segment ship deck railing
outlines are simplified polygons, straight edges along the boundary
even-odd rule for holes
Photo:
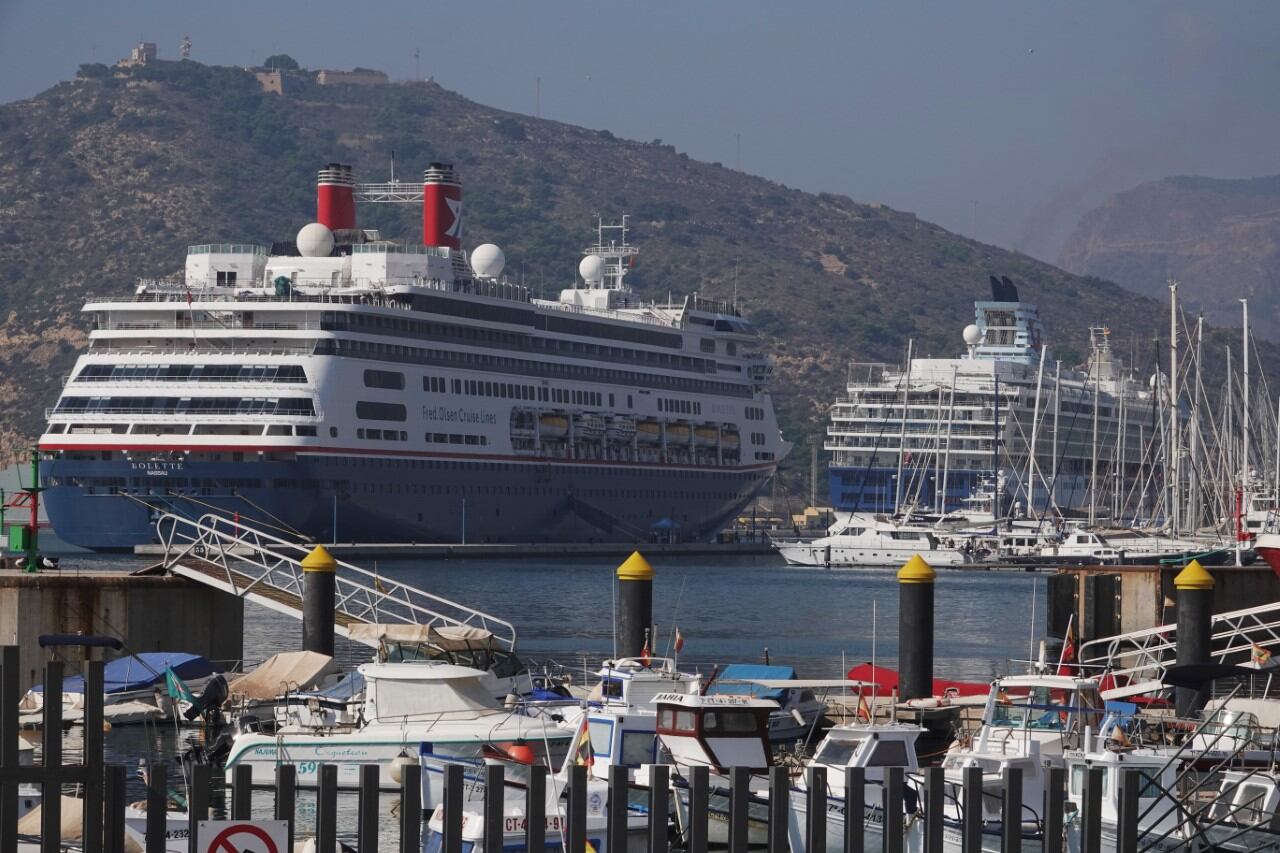
[[[188,409],[160,411],[153,408],[121,407],[86,409],[63,409],[55,407],[45,409],[46,421],[55,417],[64,418],[95,418],[101,416],[113,416],[124,415],[143,420],[170,420],[176,417],[183,417],[249,419],[287,419],[291,423],[298,420],[308,423],[323,420],[323,410],[313,403],[314,412],[275,411],[249,411],[233,409]]]

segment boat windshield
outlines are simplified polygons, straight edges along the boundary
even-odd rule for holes
[[[847,739],[827,739],[822,745],[814,757],[814,763],[832,767],[841,767],[848,766],[852,758],[859,748],[862,742],[861,738]]]
[[[996,702],[992,723],[995,726],[1044,730],[1066,731],[1072,713],[1084,710],[1071,704],[1072,694],[1067,694],[1066,702],[1055,698],[1049,687],[1033,687],[1027,695]]]

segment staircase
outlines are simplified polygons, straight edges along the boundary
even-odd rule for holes
[[[1111,674],[1120,686],[1103,691],[1104,699],[1118,699],[1161,689],[1165,670],[1176,662],[1176,622],[1143,630],[1090,641],[1081,646],[1079,657],[1084,673],[1090,675]],[[1268,604],[1213,615],[1211,623],[1211,660],[1215,663],[1239,663],[1249,661],[1256,647],[1273,652],[1280,651],[1280,601]]]
[[[164,552],[161,563],[155,570],[165,571],[220,590],[301,620],[304,578],[301,562],[316,546],[287,540],[239,521],[210,513],[195,519],[165,511],[159,515],[155,523]],[[335,632],[349,637],[352,625],[371,623],[480,628],[489,631],[499,647],[513,652],[517,633],[511,623],[462,604],[429,593],[337,559],[336,580]],[[377,639],[360,639],[365,645],[377,646]]]

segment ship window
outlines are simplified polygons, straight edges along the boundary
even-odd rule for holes
[[[703,353],[715,353],[715,340],[704,338],[700,340],[700,348]]]
[[[284,436],[288,436],[292,434],[292,427],[289,425],[269,425],[266,433],[267,435]]]
[[[338,435],[338,429],[335,427],[329,427],[329,433],[330,437],[336,438]]]
[[[366,420],[403,421],[407,419],[406,407],[402,404],[367,401],[357,401],[356,406],[356,413],[358,418]]]
[[[363,374],[365,387],[397,390],[403,390],[405,386],[404,373],[372,369],[366,369]]]
[[[237,275],[236,271],[217,271],[216,276],[216,282],[217,286],[232,286],[236,285]]]
[[[295,434],[299,436],[304,436],[315,437],[317,434],[317,430],[315,426],[305,425],[299,425],[295,427]]]
[[[626,766],[637,766],[653,762],[656,743],[656,739],[651,732],[627,732],[623,731],[622,738],[620,762]]]

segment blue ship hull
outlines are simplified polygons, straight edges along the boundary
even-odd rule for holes
[[[767,481],[771,469],[680,469],[601,464],[558,464],[462,459],[371,457],[316,454],[279,461],[92,461],[58,458],[43,463],[47,491],[41,495],[56,534],[69,543],[100,551],[126,551],[156,541],[155,520],[162,511],[195,518],[210,511],[234,517],[282,536],[348,542],[632,542],[671,536],[682,541],[707,540],[731,521]]]
[[[897,468],[843,468],[831,467],[829,471],[829,483],[832,506],[839,511],[891,513],[895,510]],[[991,480],[991,470],[967,470],[950,472],[947,478],[943,507],[945,513],[963,508],[963,501],[975,493],[984,479]],[[904,487],[902,497],[904,502],[913,501],[922,507],[934,507],[938,485],[930,476],[918,485],[912,480]]]

